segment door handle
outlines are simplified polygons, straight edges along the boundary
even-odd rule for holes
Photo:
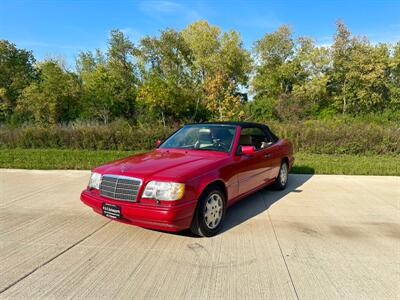
[[[271,153],[266,153],[268,154],[264,154],[265,159],[266,158],[268,158],[272,157],[272,154]]]

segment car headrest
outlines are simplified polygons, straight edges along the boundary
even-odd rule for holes
[[[210,132],[208,131],[199,131],[198,136],[200,142],[203,143],[212,143],[212,137]]]
[[[239,144],[242,145],[252,145],[252,137],[249,135],[241,135],[239,139]]]

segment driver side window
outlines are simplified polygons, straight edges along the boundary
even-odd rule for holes
[[[261,128],[255,127],[247,127],[241,129],[240,139],[239,140],[239,144],[242,146],[254,146],[256,151],[265,148],[269,146],[270,144],[264,132]]]

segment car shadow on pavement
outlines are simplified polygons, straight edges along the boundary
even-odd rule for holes
[[[228,208],[226,214],[222,230],[217,236],[222,234],[265,211],[273,204],[283,199],[288,193],[298,193],[303,191],[299,187],[309,180],[314,175],[310,174],[289,174],[289,179],[285,190],[281,191],[274,191],[270,185],[242,199]],[[169,232],[159,231],[168,234],[193,238],[201,238],[194,234],[189,229],[178,232]]]
[[[227,209],[223,227],[219,234],[222,234],[265,211],[273,204],[283,199],[288,193],[298,193],[303,191],[299,187],[309,180],[314,175],[308,174],[298,174],[294,175],[290,174],[286,189],[282,191],[275,191],[269,186],[258,191],[234,204]]]

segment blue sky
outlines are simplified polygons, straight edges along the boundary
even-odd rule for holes
[[[124,0],[105,1],[104,0],[0,0],[0,38],[12,41],[19,47],[33,50],[37,59],[61,56],[72,66],[77,53],[83,50],[105,49],[109,31],[113,28],[120,28],[136,43],[143,35],[156,35],[160,29],[169,28],[181,29],[191,22],[200,19],[205,19],[225,30],[234,29],[240,32],[246,48],[251,48],[253,42],[282,24],[290,24],[296,35],[313,36],[319,44],[330,44],[335,28],[335,20],[339,18],[344,20],[353,33],[359,35],[367,35],[374,42],[394,42],[400,40],[400,0],[366,0],[362,1],[322,0],[317,1],[295,0],[287,1],[249,0],[245,1],[231,0],[198,1],[194,0],[179,1],[167,0],[156,1]]]

